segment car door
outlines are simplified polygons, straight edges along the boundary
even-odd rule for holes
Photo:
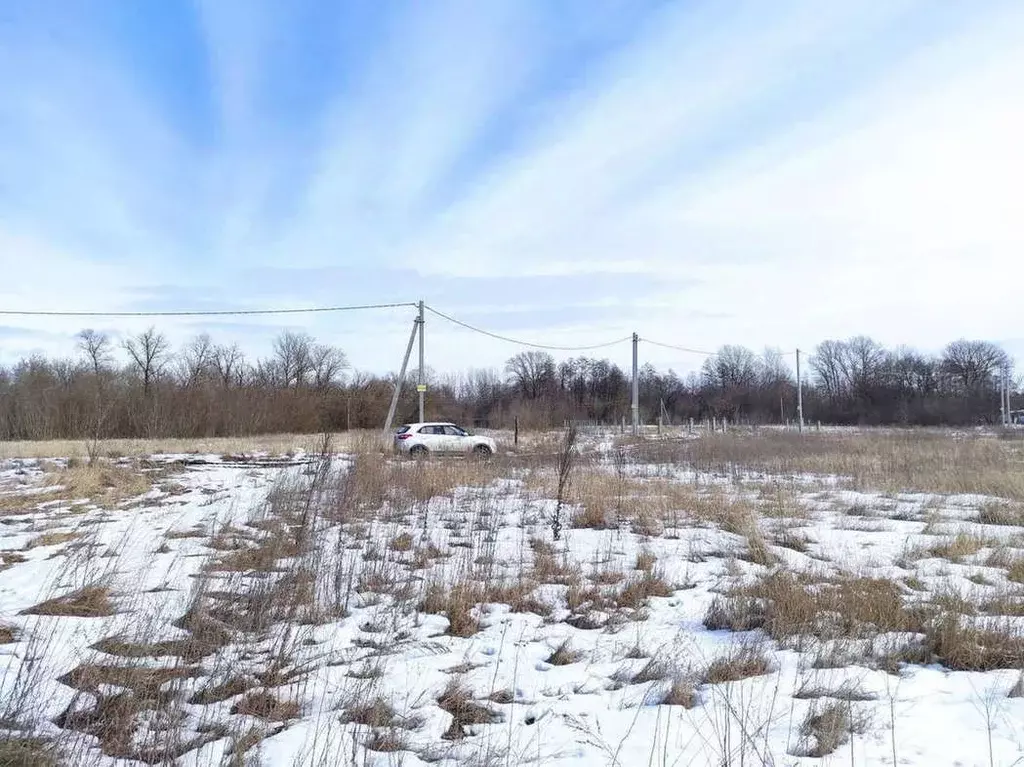
[[[451,425],[444,426],[445,442],[447,448],[447,452],[464,452],[468,450],[470,445],[470,439],[466,432],[457,426]]]
[[[445,447],[445,435],[441,426],[433,425],[428,425],[420,428],[419,433],[424,444],[430,452],[437,453],[446,452]]]

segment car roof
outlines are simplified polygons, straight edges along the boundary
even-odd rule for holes
[[[453,422],[449,421],[433,421],[429,422],[419,422],[407,424],[402,424],[411,428],[415,427],[430,426],[440,425],[441,426],[451,425],[452,426],[457,425]]]

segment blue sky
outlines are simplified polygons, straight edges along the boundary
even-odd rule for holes
[[[419,300],[495,332],[558,345],[593,344],[633,333],[686,347],[713,348],[725,343],[807,349],[823,338],[864,334],[929,350],[960,336],[992,338],[1024,357],[1020,254],[1024,251],[1024,140],[1024,4],[927,0],[872,2],[681,2],[625,0],[465,0],[428,2],[201,0],[126,3],[121,0],[0,1],[0,309],[153,310],[282,307]],[[287,324],[343,346],[355,367],[378,372],[398,367],[411,314],[407,309],[288,319]],[[518,348],[430,319],[427,361],[440,371],[499,364]],[[69,355],[82,320],[0,318],[0,361],[36,350]],[[260,354],[283,324],[273,318],[161,321],[157,323],[178,343],[203,330]],[[700,366],[699,358],[647,346],[643,360],[683,370]],[[147,323],[120,319],[87,323],[124,335]],[[608,353],[628,365],[628,345]]]

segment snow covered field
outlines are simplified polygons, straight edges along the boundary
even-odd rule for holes
[[[871,478],[816,471],[821,456],[802,457],[806,470],[768,471],[762,455],[711,461],[712,444],[698,461],[677,442],[639,444],[606,436],[586,439],[573,454],[543,440],[531,452],[489,461],[400,461],[371,452],[269,456],[168,455],[103,461],[97,466],[14,458],[0,461],[0,764],[359,765],[1013,765],[1024,761],[1024,509],[1006,465],[983,466],[978,487],[1010,488],[1004,494],[951,492],[951,479],[931,493],[918,486],[916,469],[879,452],[886,487],[870,488]],[[929,445],[921,461],[955,448]],[[892,489],[905,473],[908,493]]]

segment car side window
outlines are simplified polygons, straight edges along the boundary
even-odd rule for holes
[[[439,435],[443,434],[442,427],[436,426],[428,426],[423,429],[422,433],[434,435]]]
[[[444,431],[445,435],[450,436],[456,436],[458,437],[465,436],[465,432],[457,427],[453,426],[445,426]]]

